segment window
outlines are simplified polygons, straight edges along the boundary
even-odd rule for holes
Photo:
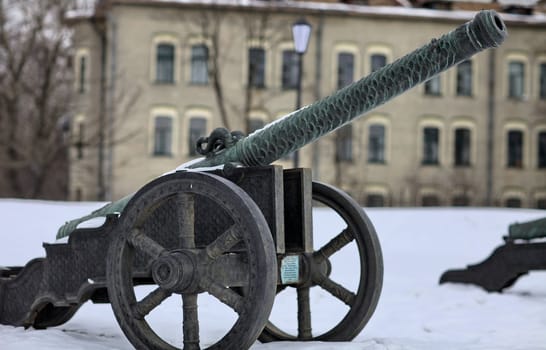
[[[538,168],[546,168],[546,131],[542,131],[538,133],[538,138],[537,153],[538,159],[537,164],[538,162]]]
[[[154,139],[154,150],[153,154],[156,156],[168,156],[172,154],[172,118],[167,116],[159,116],[155,118]]]
[[[428,195],[424,195],[421,200],[422,202],[422,206],[425,207],[439,206],[440,204],[440,202],[438,196],[431,194],[426,194]]]
[[[433,165],[439,163],[439,129],[434,127],[425,127],[423,130],[423,155],[422,164],[427,165]]]
[[[81,121],[77,123],[77,128],[78,128],[77,132],[78,134],[76,144],[75,144],[77,152],[77,159],[83,159],[84,155],[84,151],[85,143],[84,139],[85,135],[85,126],[83,121]]]
[[[539,74],[540,78],[539,83],[539,98],[543,100],[546,100],[546,63],[541,63],[539,67]]]
[[[539,209],[546,209],[546,198],[540,198],[536,200],[536,208]]]
[[[440,96],[441,94],[441,82],[440,77],[441,76],[437,75],[430,79],[425,82],[425,93],[426,95],[435,96]]]
[[[463,194],[464,195],[458,195],[453,197],[452,200],[452,206],[459,207],[468,206],[470,205],[470,201],[469,197]]]
[[[254,47],[249,49],[249,61],[248,82],[249,86],[254,87],[261,88],[265,87],[265,49],[261,48]]]
[[[206,128],[207,122],[206,118],[200,117],[194,117],[190,119],[189,132],[189,156],[193,156],[197,155],[196,147],[198,139],[206,134]]]
[[[518,130],[509,130],[507,136],[507,156],[508,154],[507,162],[507,166],[511,168],[523,168],[523,132]]]
[[[265,124],[263,120],[261,119],[255,118],[251,118],[246,122],[248,123],[247,128],[249,134],[259,129],[263,128]]]
[[[79,66],[78,87],[78,92],[81,94],[85,93],[86,89],[86,85],[87,65],[87,57],[85,56],[80,56],[79,59]]]
[[[381,68],[386,65],[387,61],[387,59],[385,55],[381,54],[372,54],[371,57],[371,72],[373,72]]]
[[[460,63],[457,67],[457,96],[472,96],[472,61],[467,60]]]
[[[368,194],[366,197],[365,206],[368,207],[384,207],[385,205],[384,200],[384,196],[380,194]]]
[[[81,187],[78,187],[75,189],[74,196],[75,201],[82,201],[83,199],[83,191]]]
[[[369,126],[368,151],[368,163],[385,163],[385,126],[378,124],[374,124]]]
[[[509,88],[508,95],[510,98],[519,99],[523,98],[524,94],[524,63],[520,61],[510,61],[508,68],[509,69],[508,76]]]
[[[514,197],[509,197],[511,198],[507,198],[505,202],[505,207],[512,208],[521,208],[522,206],[522,204],[521,199]]]
[[[352,161],[352,126],[349,124],[342,127],[336,131],[336,162],[348,161]]]
[[[470,166],[470,157],[471,133],[469,129],[465,128],[459,128],[455,130],[454,161],[455,166]]]
[[[284,50],[282,53],[282,89],[292,89],[297,88],[298,76],[298,57],[297,53],[293,50]]]
[[[174,83],[174,54],[175,50],[173,44],[167,44],[163,43],[158,45],[156,50],[156,83]]]
[[[343,52],[338,54],[337,85],[338,89],[342,88],[352,83],[354,78],[354,55],[351,53]]]
[[[196,84],[208,84],[208,60],[209,54],[208,47],[202,43],[197,45],[193,45],[191,49],[191,83]]]

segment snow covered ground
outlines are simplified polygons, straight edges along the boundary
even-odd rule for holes
[[[470,208],[461,209],[447,208],[379,208],[366,211],[375,226],[382,246],[385,267],[383,291],[376,312],[361,334],[350,343],[283,343],[255,344],[251,350],[387,350],[541,350],[546,349],[546,272],[535,272],[521,279],[515,286],[501,294],[489,294],[476,287],[450,284],[438,286],[438,280],[442,272],[450,268],[457,268],[482,260],[500,243],[509,223],[546,217],[546,211],[530,210]],[[45,255],[40,242],[53,240],[57,229],[64,221],[85,214],[101,205],[97,203],[67,203],[15,200],[0,200],[0,265],[22,265],[32,258]],[[86,303],[71,321],[61,326],[45,330],[24,329],[0,325],[0,350],[36,349],[51,350],[71,349],[132,349],[118,326],[109,305],[98,305]],[[209,318],[201,323],[201,339],[214,341],[215,337],[223,335],[221,328],[231,324],[233,316],[223,310],[216,300],[200,296],[200,320]],[[325,295],[311,294],[313,305],[313,328],[321,330],[344,309]],[[174,308],[162,305],[153,324],[166,339],[179,337],[180,313]],[[280,324],[293,328],[295,304],[290,295],[278,297],[271,317]],[[348,252],[339,256],[334,272],[349,285],[353,274],[351,259],[354,255],[349,246]],[[335,222],[329,212],[318,210],[315,216],[317,228],[329,228]],[[318,245],[321,241],[321,233],[317,232],[314,237]]]

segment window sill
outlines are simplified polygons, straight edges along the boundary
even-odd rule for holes
[[[423,96],[425,97],[436,98],[440,98],[444,96],[440,93],[436,94],[430,93],[424,93]]]
[[[154,158],[172,158],[175,156],[172,154],[164,154],[155,153],[151,154],[151,157]]]
[[[436,167],[440,166],[440,163],[438,162],[423,162],[422,161],[421,166],[426,167]]]
[[[266,90],[267,88],[267,86],[265,85],[246,85],[246,88],[257,90]]]
[[[512,102],[518,103],[519,102],[526,102],[527,100],[528,99],[524,96],[507,96],[507,99]]]
[[[353,164],[353,160],[351,159],[336,159],[336,163],[339,164]]]
[[[386,161],[376,160],[368,160],[368,162],[367,163],[371,165],[386,165]]]
[[[153,81],[152,84],[158,86],[175,86],[176,84],[177,83],[173,81],[171,82],[157,81]]]

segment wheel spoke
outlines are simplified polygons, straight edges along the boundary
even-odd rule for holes
[[[356,297],[354,293],[348,290],[341,285],[335,282],[326,276],[321,275],[319,276],[313,276],[313,281],[318,285],[331,294],[343,302],[347,305],[351,307],[354,303]]]
[[[184,350],[199,350],[199,326],[198,317],[197,294],[182,294],[183,306],[183,336]]]
[[[180,247],[183,248],[190,249],[195,248],[195,216],[194,195],[189,193],[179,193],[177,196],[177,210],[179,237]]]
[[[311,318],[310,299],[309,293],[310,289],[309,287],[302,287],[297,289],[298,316],[298,338],[304,340],[313,338],[312,337]]]
[[[205,252],[209,259],[214,260],[227,251],[239,242],[241,241],[240,232],[236,229],[236,225],[232,225],[214,241],[206,247]]]
[[[169,297],[172,293],[161,288],[157,288],[135,305],[133,309],[134,311],[135,317],[139,319],[143,319],[147,315],[155,308],[161,304],[165,299]]]
[[[207,277],[203,277],[201,281],[201,288],[202,288],[215,297],[223,303],[227,305],[239,314],[242,312],[244,304],[244,298],[240,295],[231,289],[220,284],[214,281]]]
[[[340,250],[354,239],[354,236],[349,228],[345,228],[344,230],[331,240],[313,255],[319,259],[323,260],[328,258]]]
[[[166,252],[166,249],[151,238],[146,235],[139,229],[133,229],[129,234],[127,238],[128,242],[136,249],[144,253],[153,258],[157,258],[165,252]]]

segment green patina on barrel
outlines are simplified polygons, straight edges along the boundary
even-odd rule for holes
[[[498,46],[505,40],[507,33],[504,23],[495,11],[480,11],[474,19],[392,63],[331,95],[265,126],[239,141],[232,146],[190,164],[186,168],[197,168],[217,166],[229,163],[237,163],[246,166],[267,165],[283,157],[350,122],[376,107],[485,49]],[[122,211],[130,196],[119,201],[112,203],[85,217],[71,221],[59,229],[57,238],[61,238],[69,234],[82,222],[98,216],[104,216],[109,213]]]
[[[247,166],[267,165],[346,124],[385,102],[487,48],[499,46],[506,38],[507,32],[503,22],[494,11],[481,11],[473,19],[438,39],[434,39],[428,44],[403,57],[362,79],[313,104],[292,113],[260,129],[219,154],[207,158],[190,166],[192,168],[215,166],[231,162],[240,163]]]
[[[546,237],[546,218],[545,218],[535,220],[521,223],[514,223],[509,226],[509,230],[508,237],[511,239],[518,239],[529,240]]]

